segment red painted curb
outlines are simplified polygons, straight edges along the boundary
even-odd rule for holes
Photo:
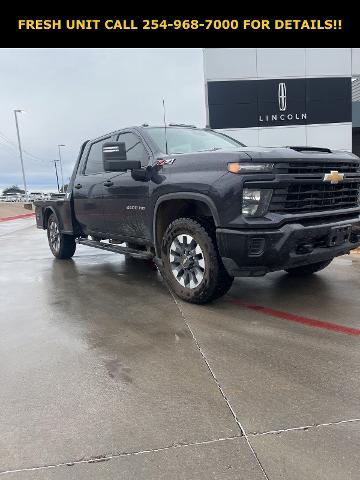
[[[249,309],[251,309],[272,317],[280,318],[285,320],[302,324],[313,327],[350,335],[360,335],[360,329],[345,326],[328,322],[318,320],[301,316],[286,312],[277,310],[271,308],[248,303],[242,301],[238,299],[230,299],[231,303],[239,305]]]
[[[15,216],[7,217],[0,218],[0,222],[4,222],[14,220],[25,218],[29,218],[30,217],[35,216],[35,213],[29,213],[27,214],[23,214]]]

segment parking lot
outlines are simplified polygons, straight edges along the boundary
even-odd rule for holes
[[[0,475],[10,479],[28,480],[39,479],[147,479],[245,479],[320,479],[360,479],[360,295],[360,255],[339,257],[326,270],[305,280],[278,272],[265,277],[236,279],[228,295],[215,303],[204,306],[186,304],[172,296],[153,264],[80,246],[72,260],[55,261],[49,250],[45,233],[34,228],[34,218],[0,223],[0,294],[1,298],[0,373]]]

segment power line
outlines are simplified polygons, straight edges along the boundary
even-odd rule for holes
[[[15,149],[16,148],[11,145],[7,143],[0,142],[0,145],[4,146],[11,149],[11,148]]]
[[[45,162],[49,161],[47,160],[42,158],[36,155],[35,155],[24,149],[23,148],[23,153],[32,158],[38,161]],[[17,150],[17,146],[16,143],[9,139],[5,134],[0,131],[0,137],[14,148]]]
[[[5,134],[0,131],[0,137],[7,142],[12,145],[16,148],[17,148],[17,147],[16,143],[9,139]]]
[[[5,154],[3,155],[10,156],[12,157],[10,158],[15,158],[16,156],[16,149],[12,147],[12,146],[5,143],[0,142],[0,147],[4,146],[5,147],[9,148],[10,152]],[[40,160],[41,159],[31,158],[31,157],[27,160],[31,162],[36,162],[37,164],[46,165],[46,161],[42,159]],[[28,158],[28,154],[26,154],[23,150],[24,156],[25,154]]]
[[[24,149],[23,148],[23,152],[34,159],[39,161],[46,162],[49,160],[46,160],[31,153]]]

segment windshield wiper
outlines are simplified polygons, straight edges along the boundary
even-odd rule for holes
[[[222,148],[220,147],[214,147],[210,149],[198,150],[196,150],[188,152],[168,152],[168,155],[187,154],[196,153],[200,152],[204,152],[213,151],[222,150]]]
[[[223,148],[219,147],[214,147],[210,149],[198,150],[198,152],[202,152],[213,151],[221,150]]]

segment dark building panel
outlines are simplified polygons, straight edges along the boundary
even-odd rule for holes
[[[306,79],[306,87],[307,101],[310,102],[316,100],[343,99],[348,99],[350,95],[350,103],[351,101],[351,77],[333,77],[331,78],[312,78]]]
[[[347,77],[340,78],[282,79],[261,80],[213,81],[208,82],[209,123],[212,128],[242,128],[263,126],[296,125],[351,122],[351,79]]]
[[[352,117],[351,112],[351,98],[349,102],[344,99],[335,99],[329,100],[319,100],[313,101],[307,104],[308,119],[307,124],[321,124],[334,123],[351,122]]]
[[[351,122],[352,118],[351,95],[351,78],[330,78],[326,79],[320,78],[307,79],[306,98],[306,102],[308,114],[308,119],[307,123],[334,123]]]
[[[209,103],[213,104],[252,103],[256,104],[257,100],[257,85],[252,81],[216,81],[212,82],[208,82],[208,93]]]
[[[221,81],[217,82],[208,82],[209,122],[212,128],[241,128],[257,122],[257,86],[255,82],[251,81],[242,81],[239,89],[239,81],[228,81],[224,82]]]
[[[219,129],[224,128],[247,128],[249,123],[253,124],[257,122],[257,115],[256,111],[251,104],[238,104],[235,103],[227,105],[212,105],[211,111],[210,122],[211,128]],[[224,124],[227,127],[223,127]]]

